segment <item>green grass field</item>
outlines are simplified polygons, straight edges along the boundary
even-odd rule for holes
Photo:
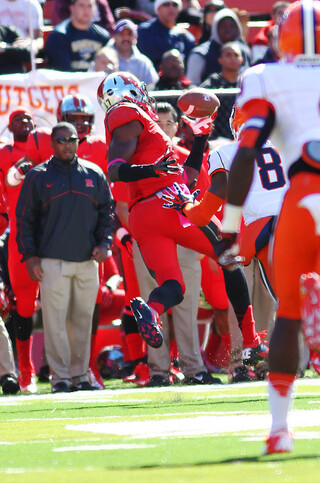
[[[289,455],[260,456],[264,438],[268,434],[269,422],[266,382],[217,386],[173,386],[168,388],[144,389],[125,384],[118,380],[107,381],[107,390],[54,395],[48,394],[49,384],[39,384],[40,393],[36,395],[0,396],[0,478],[1,482],[100,482],[159,482],[163,483],[196,482],[299,482],[318,481],[320,464],[320,378],[307,371],[306,377],[297,381],[294,408],[290,417],[295,436],[295,451]]]

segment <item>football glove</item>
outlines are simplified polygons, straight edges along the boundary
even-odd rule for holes
[[[215,111],[211,116],[193,119],[190,118],[184,115],[180,117],[192,130],[195,136],[206,135],[210,133],[212,127],[212,123],[216,117],[217,115],[217,111]]]
[[[186,204],[190,203],[194,204],[195,200],[199,194],[201,190],[195,190],[192,194],[184,192],[179,184],[175,182],[173,185],[173,188],[168,187],[162,194],[162,199],[167,202],[163,204],[163,207],[168,209],[171,208],[175,209],[184,215],[183,210]]]
[[[29,172],[32,167],[32,164],[33,163],[25,161],[27,162],[22,162],[21,164],[16,166],[16,168],[21,178],[19,179],[23,179],[28,172]]]
[[[168,148],[165,154],[158,159],[154,164],[154,168],[156,176],[164,176],[170,174],[182,174],[183,172],[183,168],[179,165],[177,161],[174,157],[173,152]]]
[[[237,268],[242,261],[243,263],[243,258],[239,254],[239,246],[237,240],[238,232],[228,233],[220,232],[220,239],[218,243],[215,247],[215,252],[218,256],[218,262],[220,266],[228,270],[233,270]]]

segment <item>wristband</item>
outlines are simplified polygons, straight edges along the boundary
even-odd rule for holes
[[[239,233],[241,224],[242,216],[242,206],[233,205],[228,203],[224,207],[224,211],[222,223],[222,232],[227,233]]]

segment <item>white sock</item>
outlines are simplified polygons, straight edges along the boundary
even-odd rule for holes
[[[293,391],[294,387],[294,382],[288,388],[287,394],[285,396],[281,396],[279,391],[275,389],[275,388],[269,380],[268,382],[269,405],[272,417],[272,423],[270,433],[273,433],[281,429],[285,429],[288,430],[288,416],[292,400]]]

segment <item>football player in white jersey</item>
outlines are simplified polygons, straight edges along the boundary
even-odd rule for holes
[[[320,328],[319,317],[320,309],[320,160],[320,1],[303,0],[288,7],[279,26],[278,46],[282,57],[279,63],[258,65],[247,70],[242,80],[241,91],[236,101],[247,118],[242,137],[229,174],[227,203],[225,207],[222,227],[221,254],[220,262],[229,262],[237,253],[237,236],[240,226],[243,205],[251,184],[254,170],[254,160],[259,154],[266,139],[270,138],[280,151],[290,183],[289,189],[285,195],[275,231],[273,253],[273,279],[278,302],[277,319],[270,343],[269,366],[269,401],[272,417],[271,430],[264,449],[264,454],[292,452],[293,439],[288,427],[288,416],[299,359],[298,334],[301,324],[306,340],[310,347],[320,350]]]
[[[264,145],[260,154],[256,160],[257,166],[255,170],[253,183],[243,211],[244,223],[241,230],[240,253],[242,260],[245,265],[249,264],[255,255],[257,255],[262,277],[269,292],[273,297],[273,292],[271,288],[268,266],[268,245],[275,217],[278,215],[284,194],[287,188],[286,178],[282,168],[280,155],[268,140]],[[211,185],[202,200],[193,204],[177,185],[175,194],[173,191],[167,195],[163,195],[163,199],[167,202],[165,206],[170,206],[175,208],[185,215],[194,223],[200,226],[208,224],[213,215],[220,209],[226,196],[227,186],[227,175],[240,142],[241,133],[244,126],[244,118],[238,108],[234,107],[230,120],[231,129],[237,142],[233,142],[211,151],[208,161],[209,166],[208,171],[211,178]],[[244,363],[250,363],[250,355],[252,351],[245,347],[243,353],[243,359]],[[270,311],[273,304],[269,303],[264,314],[267,322],[270,317]]]

